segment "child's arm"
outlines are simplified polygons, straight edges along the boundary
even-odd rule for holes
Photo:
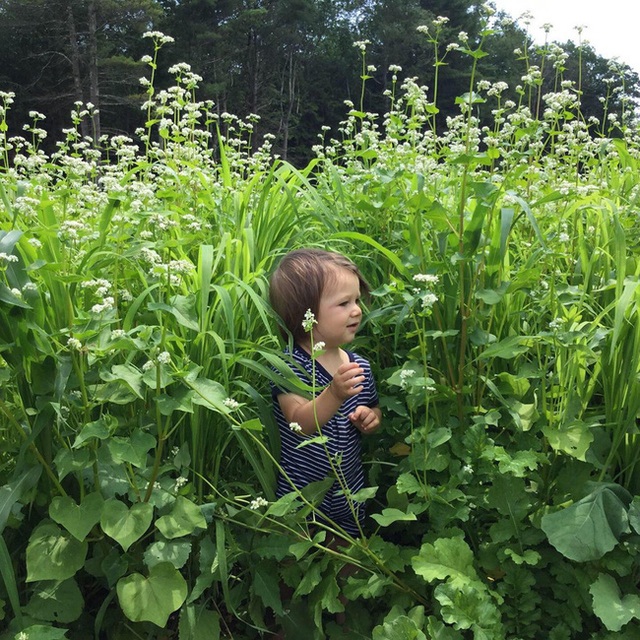
[[[290,423],[298,423],[306,435],[311,435],[316,432],[318,427],[322,428],[337,412],[346,399],[359,393],[362,389],[362,383],[365,378],[363,369],[354,361],[339,367],[330,385],[323,390],[315,399],[307,399],[296,394],[288,393],[278,395],[278,400],[285,419]]]

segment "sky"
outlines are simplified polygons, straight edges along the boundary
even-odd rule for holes
[[[534,16],[528,28],[520,21],[520,25],[526,28],[535,42],[543,43],[545,38],[543,26],[546,23],[553,25],[549,35],[549,40],[578,42],[578,32],[574,27],[583,26],[582,41],[588,41],[598,54],[607,58],[616,58],[632,67],[636,72],[640,73],[640,1],[634,0],[493,0],[497,8],[510,14],[513,18],[517,18],[527,10]]]

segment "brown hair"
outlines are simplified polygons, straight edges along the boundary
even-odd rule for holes
[[[273,308],[283,321],[285,326],[296,340],[300,340],[305,334],[302,324],[308,308],[317,317],[322,293],[333,272],[338,269],[346,269],[358,277],[362,296],[369,293],[369,286],[355,264],[341,254],[312,248],[293,250],[283,257],[270,279],[270,301]]]

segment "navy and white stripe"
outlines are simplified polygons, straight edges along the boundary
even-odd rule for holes
[[[363,369],[365,378],[361,392],[345,400],[335,416],[321,428],[322,435],[328,438],[326,446],[340,475],[352,494],[364,487],[364,474],[361,458],[361,434],[347,417],[359,404],[375,408],[378,404],[378,395],[368,361],[354,353],[347,352],[350,361],[355,362]],[[281,467],[299,490],[310,483],[334,475],[323,444],[312,443],[300,449],[296,448],[303,440],[304,436],[291,430],[277,399],[278,395],[285,392],[274,386],[272,390],[274,413],[281,436]],[[320,511],[354,536],[359,532],[346,496],[338,493],[342,487],[336,480],[319,507]],[[291,357],[302,369],[292,368],[304,384],[311,386],[313,363],[311,356],[296,344]],[[315,364],[315,388],[318,395],[331,382],[332,377],[316,359]],[[294,490],[289,482],[281,473],[278,479],[277,496],[280,497]],[[357,504],[357,517],[362,520],[365,511]]]

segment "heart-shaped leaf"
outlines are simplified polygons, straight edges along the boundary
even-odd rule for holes
[[[72,577],[84,564],[88,547],[87,542],[80,542],[65,531],[61,530],[57,525],[50,521],[40,525],[33,531],[26,550],[27,582],[42,580],[51,580],[62,581]]]
[[[200,508],[195,504],[183,496],[178,496],[172,511],[170,514],[160,517],[156,522],[156,526],[166,538],[171,539],[189,535],[197,528],[206,529],[206,522]]]
[[[84,540],[95,524],[99,523],[104,502],[102,497],[99,493],[95,492],[85,496],[80,505],[78,506],[73,499],[67,496],[58,496],[53,499],[49,508],[50,517],[56,522],[66,528],[74,537],[80,541]]]
[[[171,563],[166,562],[155,565],[150,569],[148,578],[136,573],[121,579],[117,585],[117,593],[120,605],[126,616],[134,622],[149,621],[162,628],[166,625],[169,615],[181,607],[187,597],[187,586],[186,582],[180,573]]]
[[[136,503],[130,508],[122,502],[116,499],[109,499],[104,504],[100,523],[104,532],[119,543],[125,551],[146,532],[151,523],[153,515],[153,506],[148,503]]]

